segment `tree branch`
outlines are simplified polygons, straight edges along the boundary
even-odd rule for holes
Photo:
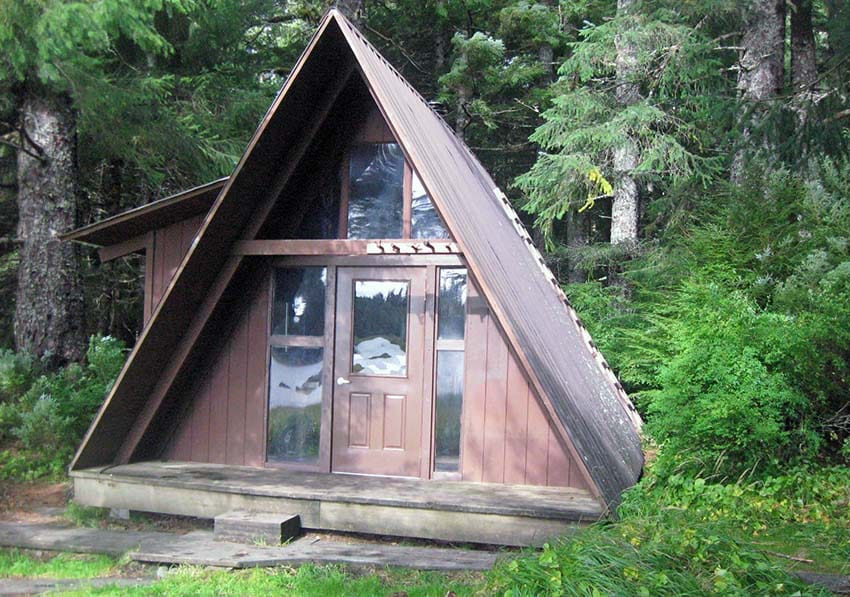
[[[411,65],[421,73],[426,74],[431,74],[425,70],[405,51],[403,47],[392,39],[379,32],[367,24],[363,26],[369,31],[380,37],[381,39],[390,44],[398,50]]]
[[[25,147],[21,144],[17,144],[10,141],[4,138],[0,138],[0,145],[3,145],[11,147],[26,154],[42,163],[46,162],[43,152],[39,146],[38,149],[42,151],[42,154],[35,153],[31,151]]]
[[[46,161],[46,155],[44,149],[31,138],[25,127],[21,126],[19,130],[22,140],[24,141],[37,152],[42,162]]]

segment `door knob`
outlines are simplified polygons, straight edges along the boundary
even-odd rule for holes
[[[347,379],[343,377],[338,377],[336,381],[337,385],[342,385],[351,384],[350,380]]]

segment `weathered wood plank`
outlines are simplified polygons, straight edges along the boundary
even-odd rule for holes
[[[515,486],[343,475],[180,463],[139,463],[109,468],[102,473],[92,469],[73,472],[76,499],[79,503],[213,518],[226,511],[238,509],[276,513],[298,513],[305,528],[360,532],[461,541],[517,545],[537,544],[599,517],[602,512],[601,504],[587,493],[565,488]]]
[[[214,538],[219,541],[230,541],[246,543],[264,543],[270,545],[278,545],[295,537],[301,532],[300,517],[296,514],[277,514],[237,510],[224,513],[214,517]]]

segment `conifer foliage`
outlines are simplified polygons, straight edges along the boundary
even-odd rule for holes
[[[0,0],[0,345],[19,347],[56,364],[80,359],[89,334],[110,334],[132,343],[140,325],[139,264],[129,258],[102,266],[87,249],[56,243],[55,234],[230,173],[248,139],[329,5],[336,3],[461,136],[517,204],[596,339],[639,405],[651,437],[661,444],[661,467],[709,470],[725,475],[774,470],[789,460],[850,459],[850,397],[847,393],[850,345],[848,202],[850,138],[850,4],[834,0],[710,0],[699,2],[664,0],[399,0],[375,1],[273,0]]]

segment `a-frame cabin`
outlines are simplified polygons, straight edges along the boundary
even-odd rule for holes
[[[593,343],[504,196],[474,156],[434,111],[339,12],[330,10],[261,123],[232,176],[79,229],[64,238],[99,245],[103,260],[142,250],[146,255],[144,329],[115,385],[83,441],[72,466],[76,500],[84,504],[208,517],[236,508],[300,514],[304,527],[516,545],[533,543],[605,514],[640,476],[643,462],[635,410]]]

